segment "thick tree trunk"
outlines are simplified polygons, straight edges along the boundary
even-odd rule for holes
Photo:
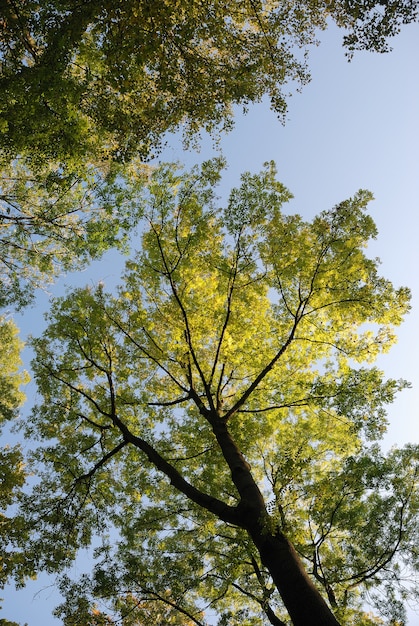
[[[295,549],[285,536],[280,533],[273,537],[270,533],[254,529],[249,531],[252,538],[260,554],[262,562],[269,571],[287,610],[294,626],[340,626],[331,610],[307,574]]]
[[[294,626],[340,626],[328,605],[307,574],[297,553],[285,535],[278,530],[274,536],[264,525],[264,520],[268,519],[263,497],[253,477],[249,466],[228,430],[226,423],[213,416],[209,421],[213,425],[213,430],[225,458],[231,470],[232,479],[241,497],[241,501],[237,508],[237,523],[248,531],[260,554],[262,562],[269,571],[287,610]]]

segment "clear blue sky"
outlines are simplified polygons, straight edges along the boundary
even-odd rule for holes
[[[371,253],[382,258],[382,273],[396,284],[410,286],[413,294],[413,310],[399,333],[399,344],[379,362],[389,376],[411,380],[413,388],[404,392],[389,410],[390,426],[384,445],[402,444],[408,441],[418,442],[419,371],[417,353],[419,341],[419,77],[419,25],[405,27],[393,43],[393,52],[386,55],[359,53],[348,64],[341,46],[341,33],[331,30],[321,36],[322,44],[311,52],[312,83],[290,99],[287,125],[283,128],[265,102],[252,107],[245,117],[238,112],[234,130],[222,139],[221,146],[229,166],[223,181],[226,189],[236,184],[242,171],[258,171],[265,160],[276,160],[280,179],[295,194],[288,210],[310,217],[352,195],[360,188],[370,189],[377,199],[369,206],[380,232],[371,249]],[[59,622],[51,617],[51,610],[58,598],[51,579],[42,577],[18,593],[9,587],[1,594],[4,598],[2,617],[36,626],[53,626]],[[52,292],[61,293],[64,284],[87,283],[101,279],[111,285],[118,279],[114,257],[110,255],[78,276],[60,280]],[[210,157],[214,151],[210,141],[204,138],[201,153],[184,153],[178,140],[173,137],[163,155],[164,160],[178,160],[190,165]],[[19,321],[23,333],[36,332],[42,325],[42,314],[48,299],[42,294],[36,308],[28,310]],[[412,613],[408,626],[418,626],[419,616]],[[69,574],[76,576],[80,573],[81,561]]]

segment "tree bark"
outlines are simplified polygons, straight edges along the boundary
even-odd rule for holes
[[[269,532],[254,529],[249,532],[260,554],[262,562],[269,571],[287,610],[294,626],[339,626],[339,623],[306,572],[300,559],[293,546],[283,534],[279,532],[273,536]]]
[[[262,493],[254,479],[249,465],[230,434],[226,422],[213,417],[210,422],[225,459],[230,468],[233,481],[241,497],[237,510],[239,525],[247,530],[259,552],[262,562],[270,573],[288,612],[294,626],[340,626],[332,611],[308,575],[295,549],[283,533],[278,530],[274,534],[267,526],[268,517]]]

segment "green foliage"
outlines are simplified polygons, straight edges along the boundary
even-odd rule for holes
[[[32,573],[32,569],[22,554],[15,548],[17,540],[22,541],[24,535],[20,521],[10,516],[8,512],[10,506],[15,504],[19,490],[23,486],[25,479],[25,473],[21,449],[19,445],[11,446],[6,445],[0,451],[0,588],[4,585],[12,574],[20,581]],[[20,353],[22,345],[17,336],[17,329],[13,322],[1,316],[0,321],[0,428],[17,416],[17,412],[25,397],[20,388],[28,379],[27,374],[21,371],[21,364]]]
[[[30,153],[36,159],[64,162],[86,160],[128,159],[137,152],[144,158],[159,146],[165,133],[183,128],[189,137],[202,130],[226,129],[231,125],[233,104],[245,106],[267,95],[280,117],[284,116],[289,84],[301,85],[308,81],[308,71],[301,52],[316,41],[316,32],[326,28],[329,17],[348,32],[344,40],[350,50],[366,48],[382,51],[387,49],[387,38],[397,33],[401,24],[417,19],[417,2],[410,0],[376,1],[317,0],[291,2],[287,0],[249,0],[239,4],[233,0],[204,2],[156,0],[152,2],[127,0],[119,2],[91,0],[78,4],[60,0],[3,2],[0,35],[1,72],[0,85],[3,96],[0,108],[0,124],[3,150],[12,157]]]
[[[2,618],[1,620],[0,618],[0,626],[20,626],[18,623],[14,622],[12,622],[8,620]],[[25,626],[27,626],[26,624]]]
[[[45,286],[53,281],[60,272],[79,269],[111,247],[123,245],[128,233],[138,218],[138,208],[133,197],[144,182],[147,172],[144,167],[134,162],[122,172],[116,165],[107,168],[89,167],[60,167],[55,164],[36,165],[27,159],[16,159],[12,164],[2,163],[0,190],[0,307],[11,304],[18,306],[26,305],[32,298],[34,289]]]
[[[32,542],[26,542],[26,551],[44,571],[61,570],[96,537],[96,565],[90,582],[62,581],[69,600],[59,611],[69,625],[77,614],[97,615],[97,624],[117,619],[145,620],[144,603],[180,612],[180,623],[204,623],[206,606],[216,610],[221,624],[250,623],[263,613],[272,624],[285,624],[287,617],[278,591],[244,523],[244,507],[257,506],[252,485],[257,483],[265,503],[263,535],[285,533],[302,557],[316,585],[323,593],[343,625],[378,624],[381,620],[366,615],[361,608],[363,599],[382,589],[388,600],[377,603],[387,625],[402,617],[404,567],[417,572],[418,450],[414,445],[384,456],[373,442],[385,432],[385,407],[407,383],[388,379],[371,363],[395,341],[394,329],[409,309],[409,290],[396,288],[378,274],[378,261],[366,257],[368,241],[377,231],[365,208],[372,195],[364,191],[308,222],[282,212],[281,206],[291,195],[276,181],[273,163],[259,175],[244,174],[240,188],[232,191],[226,210],[217,208],[213,190],[222,164],[214,161],[187,174],[165,166],[154,172],[139,204],[144,210],[141,249],[132,255],[117,295],[108,294],[103,287],[78,289],[53,303],[43,337],[32,340],[36,355],[33,365],[41,400],[25,426],[27,435],[42,442],[32,461],[41,468],[40,481],[24,505]],[[108,606],[92,613],[92,597]],[[119,539],[113,547],[105,535],[118,533]]]
[[[165,592],[152,594],[148,597],[144,593],[139,597],[128,591],[122,593],[116,600],[115,607],[123,619],[123,623],[127,626],[153,626],[157,624],[164,624],[168,626],[192,626],[196,624],[200,626],[201,622],[196,618],[189,616],[187,610],[180,611],[174,603],[170,590]],[[105,603],[101,602],[101,608],[96,604],[92,605],[89,595],[92,582],[85,576],[76,584],[72,583],[67,577],[62,578],[61,591],[66,594],[67,603],[55,611],[56,616],[61,618],[64,626],[101,626],[110,625],[115,623],[113,619],[114,611],[107,612]]]
[[[391,49],[387,40],[399,33],[402,25],[417,20],[419,13],[419,8],[417,0],[362,0],[364,1],[338,2],[334,3],[335,18],[338,24],[349,30],[344,39],[344,44],[348,49],[350,57],[355,50],[369,49],[380,52],[387,52]]]
[[[13,322],[2,316],[0,319],[0,414],[1,423],[14,417],[17,409],[22,403],[24,399],[24,394],[19,390],[20,385],[27,381],[26,374],[19,371],[21,364],[20,353],[22,345],[18,338],[18,331]]]
[[[380,623],[360,610],[363,594],[385,588],[387,603],[378,602],[389,624],[402,617],[402,563],[417,570],[417,554],[404,537],[415,537],[417,450],[410,448],[383,458],[365,442],[379,438],[385,429],[385,406],[406,383],[386,379],[371,363],[394,342],[393,328],[408,310],[408,294],[379,277],[377,263],[365,257],[365,246],[376,230],[364,209],[371,196],[364,191],[308,224],[280,210],[291,194],[277,181],[272,163],[258,176],[246,174],[224,211],[217,210],[212,191],[221,164],[208,164],[188,175],[164,167],[154,174],[147,191],[141,189],[149,173],[134,160],[151,156],[167,133],[182,128],[188,141],[202,129],[212,132],[230,128],[233,104],[245,107],[267,95],[280,118],[285,116],[288,87],[307,83],[309,76],[304,53],[330,18],[347,31],[344,41],[350,53],[357,49],[388,50],[387,38],[418,17],[416,1],[362,2],[197,2],[82,2],[3,2],[0,21],[1,149],[0,228],[0,306],[23,306],[61,271],[78,269],[113,245],[121,247],[146,207],[141,251],[130,259],[118,296],[107,294],[103,288],[78,290],[54,304],[45,337],[35,341],[41,402],[27,431],[42,440],[34,459],[46,465],[23,516],[8,515],[26,476],[19,447],[1,450],[1,585],[13,573],[20,585],[35,569],[60,570],[99,535],[118,530],[121,541],[111,556],[107,543],[98,551],[95,572],[84,592],[63,580],[68,599],[60,614],[66,623],[106,624],[122,616],[125,623],[204,624],[205,606],[215,606],[222,624],[255,623],[262,611],[272,624],[285,624],[283,605],[270,573],[245,530],[242,511],[252,502],[243,497],[235,463],[258,483],[267,504],[260,521],[267,534],[287,533],[343,624]],[[0,420],[11,420],[22,402],[19,346],[12,323],[1,320]],[[221,445],[217,425],[227,423],[233,456]],[[109,612],[92,607],[91,596],[109,601]],[[336,502],[332,486],[344,495]],[[25,555],[15,549],[18,542],[25,546]],[[362,527],[365,516],[374,521]]]

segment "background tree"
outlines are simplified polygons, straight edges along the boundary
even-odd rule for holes
[[[32,165],[25,160],[16,159],[12,164],[3,163],[0,182],[0,307],[11,305],[23,306],[30,302],[36,288],[44,288],[63,271],[80,269],[93,259],[98,258],[111,247],[122,247],[138,218],[134,196],[146,180],[147,168],[135,162],[123,171],[115,165],[107,168],[89,167],[60,167],[56,164]]]
[[[141,1],[126,0],[122,2],[90,0],[79,4],[66,0],[38,1],[4,0],[1,4],[1,112],[2,148],[10,157],[29,153],[37,159],[65,161],[78,160],[127,159],[138,151],[143,159],[159,146],[165,133],[184,128],[188,137],[202,130],[224,129],[231,124],[233,104],[245,106],[267,95],[280,117],[284,116],[289,85],[302,85],[309,79],[302,51],[315,42],[317,31],[325,29],[330,18],[347,31],[345,42],[351,52],[356,49],[388,50],[387,38],[397,33],[401,24],[418,19],[418,0],[375,0],[290,2],[286,0],[247,0],[243,2]]]
[[[25,480],[23,457],[20,446],[16,445],[0,449],[0,531],[0,588],[2,588],[12,574],[20,583],[26,578],[33,573],[30,563],[19,551],[14,549],[17,539],[21,542],[24,532],[22,525],[8,514],[9,507],[16,502],[17,495]],[[25,398],[20,388],[27,380],[27,374],[21,370],[21,361],[20,357],[21,343],[18,338],[18,331],[13,322],[4,317],[0,317],[0,428],[15,417]]]
[[[409,293],[379,276],[377,261],[365,256],[365,247],[377,229],[365,210],[371,194],[362,192],[309,222],[280,210],[291,194],[277,181],[272,163],[259,176],[244,175],[240,188],[232,190],[226,210],[217,209],[212,190],[219,177],[219,164],[209,163],[187,175],[163,167],[154,173],[143,197],[144,223],[141,250],[131,258],[117,297],[106,293],[103,287],[80,289],[54,302],[44,336],[32,342],[37,354],[33,365],[41,399],[25,429],[43,442],[32,461],[44,465],[39,484],[24,505],[33,543],[25,546],[37,565],[48,572],[66,568],[78,551],[100,536],[90,591],[111,604],[106,619],[125,615],[124,597],[150,599],[164,593],[183,615],[203,624],[206,609],[217,610],[220,624],[251,623],[262,614],[275,626],[286,624],[380,624],[380,619],[365,614],[361,607],[366,596],[382,593],[378,606],[387,625],[402,617],[406,589],[404,567],[417,570],[417,446],[393,451],[386,458],[373,443],[385,431],[385,406],[406,383],[385,378],[371,362],[395,341],[393,330],[409,309]],[[75,597],[88,606],[89,586],[83,581],[84,595],[65,578],[69,601],[60,614],[70,616]],[[115,546],[106,539],[107,532],[120,533]]]

